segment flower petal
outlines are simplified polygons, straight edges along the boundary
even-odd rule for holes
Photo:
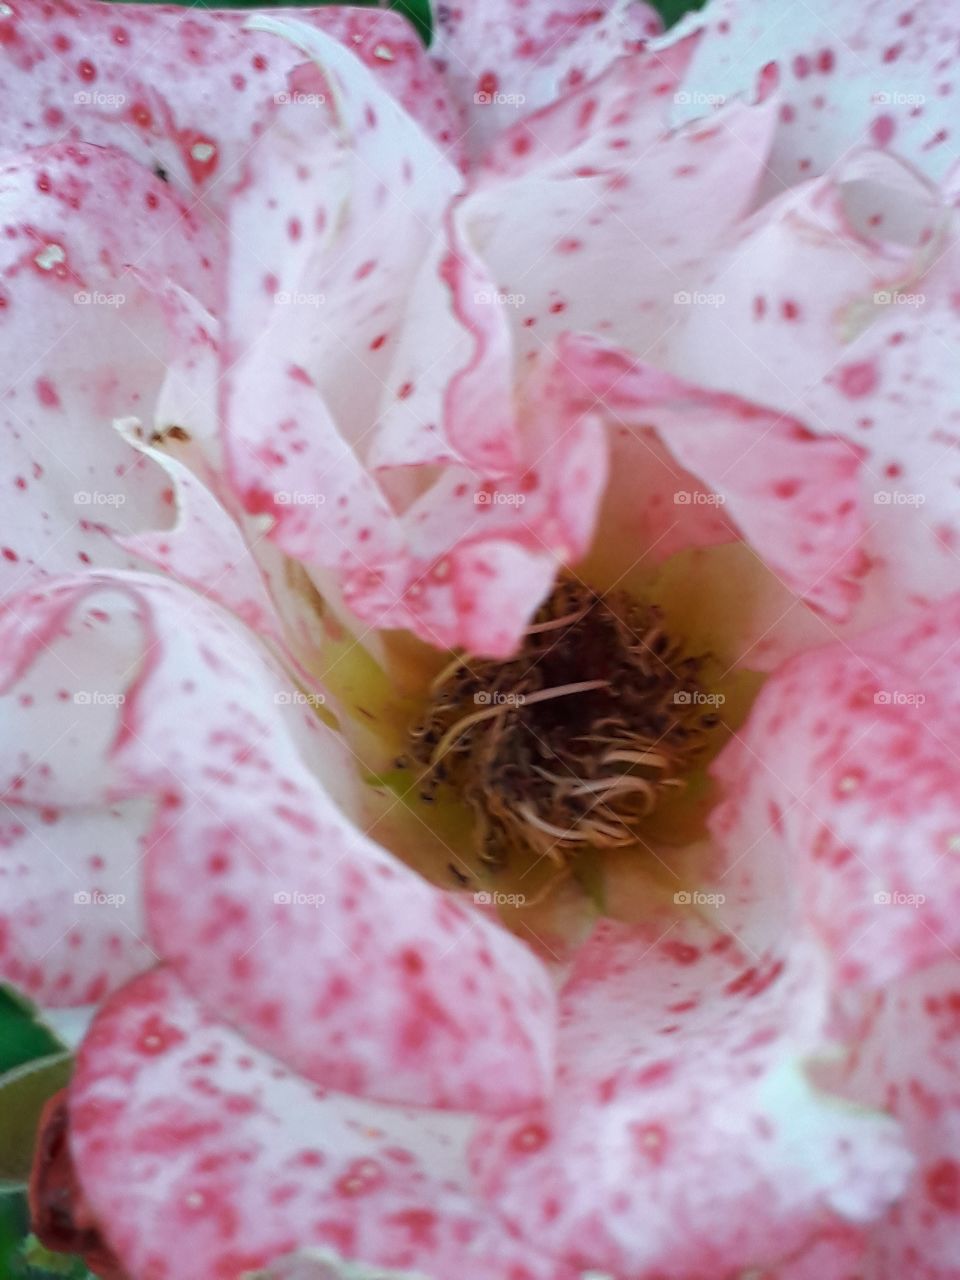
[[[950,54],[957,34],[953,16],[934,0],[920,0],[908,6],[893,0],[876,0],[868,5],[812,0],[789,12],[749,0],[713,0],[706,12],[699,46],[683,87],[686,98],[677,114],[681,118],[702,113],[704,96],[725,98],[754,91],[766,68],[775,63],[782,121],[771,157],[768,187],[774,192],[823,171],[853,147],[870,141],[915,157],[929,175],[938,179],[956,159],[956,136],[950,89],[955,87],[955,67]]]
[[[960,947],[960,881],[952,865],[960,848],[960,812],[956,755],[958,597],[907,621],[885,626],[856,639],[821,647],[794,658],[771,678],[755,703],[748,724],[718,759],[715,770],[728,798],[715,814],[716,831],[732,859],[739,859],[746,845],[763,862],[796,867],[797,905],[825,941],[841,979],[875,988]]]
[[[893,158],[871,151],[848,157],[824,178],[791,191],[758,212],[711,265],[711,280],[702,287],[722,290],[722,307],[687,307],[685,322],[667,335],[654,361],[716,390],[731,391],[792,416],[819,434],[844,437],[864,454],[859,502],[869,513],[870,531],[864,546],[874,563],[872,611],[863,620],[876,619],[892,598],[932,600],[958,587],[957,465],[951,424],[958,416],[956,369],[950,354],[960,337],[956,304],[960,259],[953,247],[958,218],[941,193]]]
[[[680,465],[709,485],[722,500],[726,516],[791,589],[834,619],[845,617],[860,593],[858,579],[867,568],[860,546],[864,524],[857,510],[860,452],[844,440],[817,438],[797,420],[736,396],[709,391],[663,373],[624,352],[576,337],[562,344],[562,360],[594,397],[601,398],[617,423],[651,423]],[[678,489],[672,497],[682,505],[693,501],[694,494]]]
[[[732,104],[707,121],[674,131],[667,126],[665,102],[677,84],[677,69],[655,53],[641,52],[619,60],[599,78],[496,140],[456,214],[465,239],[474,245],[503,296],[520,300],[509,312],[521,361],[566,330],[585,330],[644,355],[690,310],[683,302],[698,285],[706,259],[752,204],[776,120],[773,106]]]
[[[804,1074],[806,1061],[823,1043],[827,990],[814,948],[800,941],[779,945],[779,953],[757,955],[707,926],[675,921],[632,927],[604,921],[578,953],[561,997],[560,1074],[552,1103],[541,1110],[483,1127],[473,1152],[481,1184],[510,1223],[520,1226],[569,1264],[612,1271],[615,1275],[722,1275],[776,1264],[807,1245],[811,1237],[839,1219],[868,1220],[885,1207],[901,1189],[910,1164],[889,1118],[855,1112],[814,1088]]]
[[[125,269],[149,254],[153,276],[187,283],[201,294],[212,289],[213,239],[163,183],[120,153],[101,148],[67,145],[41,149],[5,161],[0,172],[0,205],[8,234],[3,238],[0,322],[8,331],[2,375],[3,397],[0,409],[3,487],[9,507],[0,566],[0,584],[7,590],[84,563],[123,566],[135,563],[111,541],[111,534],[168,523],[167,486],[158,470],[135,456],[110,428],[113,416],[149,415],[164,377],[167,340],[161,307],[143,281]],[[118,209],[131,214],[120,235],[116,232]]]
[[[858,1103],[889,1108],[903,1127],[918,1163],[906,1193],[873,1230],[869,1274],[872,1280],[893,1280],[908,1275],[916,1280],[952,1280],[960,1250],[960,1095],[957,1088],[954,1046],[960,1027],[960,967],[954,956],[876,993],[861,1027],[862,1046],[842,1078],[842,1085]]]
[[[661,31],[661,22],[655,8],[638,0],[553,0],[534,9],[520,0],[488,0],[484,3],[440,7],[437,17],[435,56],[468,118],[467,143],[475,155],[500,131],[567,94],[585,80],[599,75],[612,61]]]
[[[0,55],[5,59],[0,84],[0,136],[6,149],[14,150],[62,139],[120,147],[147,167],[159,166],[173,181],[203,196],[203,205],[215,213],[221,209],[256,126],[274,100],[310,90],[296,88],[287,78],[303,59],[293,48],[247,27],[247,14],[132,5],[119,12],[85,0],[75,3],[18,0],[0,16]],[[398,13],[336,7],[297,11],[301,19],[325,30],[351,48],[444,145],[456,147],[458,120],[447,100],[443,85],[409,23]]]
[[[128,986],[101,1012],[80,1054],[70,1092],[72,1147],[86,1194],[115,1251],[133,1275],[158,1280],[234,1280],[301,1248],[440,1279],[459,1274],[473,1280],[575,1280],[545,1256],[539,1244],[524,1245],[490,1210],[471,1199],[463,1149],[472,1124],[468,1117],[403,1111],[322,1092],[278,1068],[274,1060],[202,1011],[169,970],[159,969]],[[329,1275],[313,1268],[292,1275]]]
[[[417,876],[364,836],[345,811],[362,822],[367,813],[362,786],[348,747],[313,712],[320,694],[292,693],[248,633],[200,598],[159,578],[90,574],[13,602],[2,649],[16,674],[29,669],[38,641],[53,649],[58,630],[88,596],[109,619],[117,665],[85,687],[122,693],[121,712],[88,759],[92,780],[76,779],[77,796],[159,801],[146,852],[145,893],[150,945],[173,964],[202,1001],[311,1079],[351,1092],[417,1104],[508,1111],[542,1095],[552,1073],[553,991],[545,970],[524,944]],[[37,748],[47,748],[61,726],[46,720]],[[73,737],[62,747],[65,755],[87,749]]]

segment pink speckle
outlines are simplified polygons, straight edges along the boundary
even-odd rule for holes
[[[882,114],[873,121],[870,127],[871,137],[876,146],[884,147],[888,145],[892,139],[896,130],[896,122],[893,117],[888,114]]]
[[[61,403],[60,398],[54,386],[50,380],[42,377],[37,379],[35,384],[37,396],[41,404],[47,407],[60,407]]]
[[[865,396],[874,391],[878,382],[878,376],[875,365],[867,360],[846,365],[840,370],[839,379],[840,390],[845,395],[851,398],[857,398]]]

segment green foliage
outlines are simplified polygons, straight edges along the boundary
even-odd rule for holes
[[[63,1047],[53,1034],[37,1020],[32,1006],[7,988],[0,986],[0,1075],[30,1061],[59,1052]]]

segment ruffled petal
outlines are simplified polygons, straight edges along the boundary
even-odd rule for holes
[[[675,51],[673,62],[646,51],[618,60],[604,75],[497,138],[456,214],[465,238],[474,244],[503,296],[514,303],[508,308],[521,360],[567,329],[589,331],[644,355],[685,316],[710,255],[751,206],[777,120],[771,103],[751,107],[733,102],[707,121],[672,131],[667,124],[665,104],[677,86],[681,52]]]
[[[891,598],[932,600],[960,586],[955,425],[960,415],[954,349],[960,337],[957,308],[960,262],[955,246],[958,222],[944,195],[893,157],[869,151],[848,157],[824,178],[791,191],[759,211],[713,261],[701,287],[716,292],[723,305],[685,308],[685,321],[666,335],[651,359],[674,372],[715,389],[734,392],[797,418],[817,434],[843,437],[863,453],[859,501],[870,527],[865,547],[873,562],[869,620],[879,619]]]
[[[788,20],[780,8],[754,0],[713,0],[703,15],[704,28],[677,110],[678,119],[703,114],[705,103],[766,90],[774,78],[782,117],[770,163],[768,188],[775,192],[825,170],[849,150],[867,141],[912,156],[931,177],[940,178],[956,160],[956,127],[951,94],[957,89],[954,54],[957,26],[953,13],[935,0],[920,0],[907,6],[897,0],[875,0],[865,4],[812,0],[790,10]]]
[[[506,1111],[540,1097],[552,1073],[553,991],[545,969],[518,940],[407,869],[362,834],[345,812],[365,818],[364,790],[347,746],[314,714],[324,695],[290,690],[246,632],[199,597],[160,579],[90,574],[15,600],[8,610],[2,648],[14,681],[32,668],[38,646],[60,657],[59,631],[89,597],[109,630],[117,662],[94,684],[115,714],[86,758],[90,776],[71,779],[78,801],[154,799],[158,805],[146,848],[144,895],[151,947],[174,965],[202,1001],[242,1029],[249,1038],[309,1077],[345,1091],[418,1104]],[[51,690],[20,736],[40,754],[73,723],[50,717]],[[76,733],[62,747],[66,758],[90,750]],[[58,855],[71,864],[75,851],[59,847]],[[72,661],[73,645],[64,644],[63,660]]]
[[[201,196],[204,208],[220,211],[253,135],[270,107],[312,89],[288,78],[304,58],[289,45],[247,28],[247,14],[130,4],[120,12],[87,0],[19,0],[0,17],[0,141],[10,151],[63,139],[115,146]],[[297,11],[300,19],[326,31],[349,47],[443,146],[457,149],[460,126],[441,81],[409,23],[398,13],[335,7]]]
[[[111,429],[111,418],[135,415],[149,420],[166,374],[165,356],[170,347],[162,309],[150,284],[126,268],[149,256],[152,279],[188,285],[202,297],[211,295],[215,241],[167,186],[118,151],[72,144],[36,150],[6,161],[0,172],[0,206],[8,233],[3,237],[0,324],[6,331],[0,428],[6,522],[0,564],[0,584],[7,591],[49,575],[91,564],[121,567],[137,563],[112,540],[112,535],[169,524],[169,487],[160,470],[135,454]],[[118,210],[128,214],[118,235]]]
[[[546,1256],[539,1242],[527,1244],[470,1195],[464,1148],[472,1126],[469,1117],[403,1111],[323,1092],[281,1070],[273,1059],[201,1010],[170,971],[160,969],[125,988],[99,1016],[79,1056],[70,1094],[72,1147],[86,1195],[113,1248],[133,1275],[154,1280],[235,1280],[297,1250],[314,1250],[332,1260],[341,1257],[441,1280],[575,1280]],[[320,1264],[303,1257],[279,1266],[278,1276],[330,1276]]]
[[[772,677],[755,703],[746,726],[719,758],[714,769],[727,798],[714,815],[715,831],[735,862],[746,848],[767,865],[782,864],[794,869],[796,905],[825,941],[840,979],[877,988],[960,947],[960,878],[953,867],[960,845],[956,732],[959,599],[951,600],[912,619],[798,656]]]
[[[434,54],[469,122],[466,139],[470,152],[475,155],[500,131],[562,97],[587,80],[598,76],[618,57],[633,50],[662,29],[656,9],[638,0],[553,0],[534,9],[522,0],[487,0],[482,4],[444,5],[438,11]]]
[[[898,1118],[916,1158],[916,1168],[905,1194],[871,1232],[871,1248],[865,1274],[872,1280],[955,1280],[960,1253],[960,1091],[957,1081],[955,1044],[960,1033],[960,966],[954,956],[876,993],[859,1029],[861,1049],[841,1078],[841,1084],[860,1105],[882,1106]]]
[[[618,1276],[723,1276],[786,1262],[832,1225],[871,1220],[900,1192],[911,1164],[891,1119],[854,1110],[812,1086],[805,1067],[825,1040],[827,989],[815,950],[798,939],[758,953],[705,925],[673,919],[636,927],[604,922],[579,952],[561,996],[560,1073],[550,1106],[481,1128],[473,1157],[482,1186],[504,1216],[572,1266],[610,1271]]]
[[[709,391],[661,372],[619,350],[582,339],[568,339],[561,348],[564,364],[606,407],[617,422],[632,426],[651,422],[679,464],[709,486],[743,536],[794,592],[831,617],[846,618],[860,593],[858,580],[868,568],[860,545],[865,526],[858,509],[860,452],[845,440],[818,438],[796,419],[736,396]],[[678,505],[690,505],[697,495],[678,487],[671,496]]]
[[[255,180],[238,191],[231,228],[238,245],[257,244],[257,254],[237,253],[232,289],[231,350],[235,360],[229,389],[227,443],[233,481],[246,508],[271,517],[274,542],[321,574],[335,573],[345,604],[370,626],[411,629],[431,643],[499,656],[511,651],[559,564],[584,552],[607,471],[602,437],[547,375],[516,389],[509,327],[477,286],[484,279],[482,262],[448,214],[461,177],[340,46],[301,25],[258,20],[309,48],[336,89],[336,107],[324,139],[330,163],[314,165],[316,116],[283,111],[250,157]],[[405,299],[412,288],[422,317],[440,317],[429,338],[440,343],[440,355],[423,343],[415,364]],[[391,232],[371,248],[368,227],[388,225]],[[425,357],[436,367],[416,392]],[[273,245],[264,276],[265,237]],[[438,477],[426,464],[447,463]]]

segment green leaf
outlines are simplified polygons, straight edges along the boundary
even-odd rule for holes
[[[20,1066],[0,1077],[0,1180],[15,1186],[25,1184],[29,1178],[40,1115],[47,1100],[67,1084],[72,1066],[72,1054],[61,1052]]]
[[[660,14],[667,30],[677,22],[688,12],[693,12],[703,8],[708,0],[652,0],[653,6]]]
[[[61,1052],[63,1046],[52,1032],[38,1021],[33,1006],[8,988],[0,986],[0,1074],[31,1060]]]
[[[81,1259],[68,1255],[52,1252],[46,1249],[35,1236],[30,1235],[21,1243],[20,1256],[30,1270],[22,1274],[31,1275],[38,1273],[45,1276],[66,1277],[71,1280],[95,1280]]]

